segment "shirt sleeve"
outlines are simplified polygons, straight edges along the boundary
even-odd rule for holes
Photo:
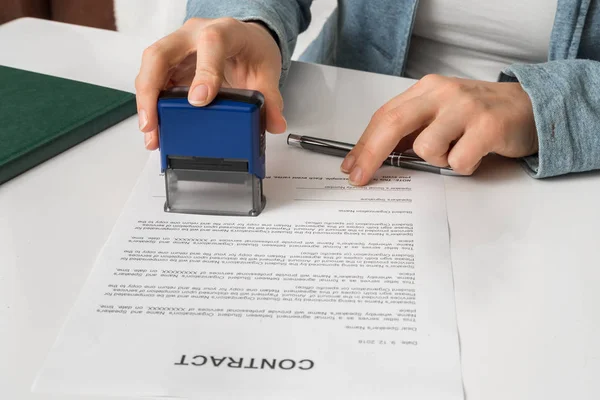
[[[232,17],[242,21],[258,21],[265,25],[274,36],[279,46],[282,57],[282,70],[280,80],[280,87],[285,82],[291,63],[291,58],[294,51],[298,35],[306,30],[311,20],[310,7],[313,0],[189,0],[186,7],[186,15],[185,20],[196,17],[209,18]]]
[[[508,77],[517,80],[528,94],[532,102],[539,143],[539,154],[523,158],[527,170],[534,178],[544,178],[566,174],[600,169],[600,62],[591,60],[562,60],[536,64],[514,64],[503,72]]]

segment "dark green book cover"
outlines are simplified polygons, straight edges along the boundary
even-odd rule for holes
[[[0,184],[5,182],[131,116],[136,113],[135,94],[81,82],[8,67],[0,66]]]

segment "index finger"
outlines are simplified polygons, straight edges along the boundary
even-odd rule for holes
[[[426,89],[422,83],[419,81],[402,93],[389,101],[377,110],[371,119],[355,148],[347,154],[341,166],[341,172],[350,173],[355,163],[357,154],[360,148],[359,145],[363,145],[375,131],[375,127],[378,126],[379,121],[388,113],[405,103],[425,93]],[[415,138],[411,136],[397,144],[406,147],[408,142],[411,142]]]
[[[372,178],[375,173],[402,139],[428,124],[435,117],[435,106],[433,102],[429,101],[422,96],[417,96],[392,109],[387,110],[371,121],[370,125],[351,152],[355,160],[350,173],[349,180],[351,184],[359,186],[367,184]]]

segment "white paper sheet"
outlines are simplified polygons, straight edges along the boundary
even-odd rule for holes
[[[438,175],[383,167],[372,184],[363,188],[352,188],[339,170],[340,159],[287,147],[282,136],[269,138],[266,186],[267,207],[259,217],[214,217],[163,213],[164,181],[160,175],[158,154],[153,154],[34,385],[34,391],[59,393],[212,399],[463,399],[462,385],[443,181]]]

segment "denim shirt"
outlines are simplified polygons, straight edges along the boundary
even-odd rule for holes
[[[547,62],[536,64],[515,64],[500,72],[498,81],[518,81],[528,94],[532,102],[539,143],[538,154],[523,158],[526,170],[534,177],[541,178],[600,169],[600,0],[559,0],[550,42]],[[403,77],[416,12],[419,0],[338,0],[338,7],[328,19],[318,37],[301,56],[299,60]],[[229,16],[245,21],[260,21],[270,28],[280,46],[283,62],[280,84],[284,85],[298,35],[307,29],[311,19],[310,8],[311,0],[188,0],[186,20],[193,17],[213,18]]]

